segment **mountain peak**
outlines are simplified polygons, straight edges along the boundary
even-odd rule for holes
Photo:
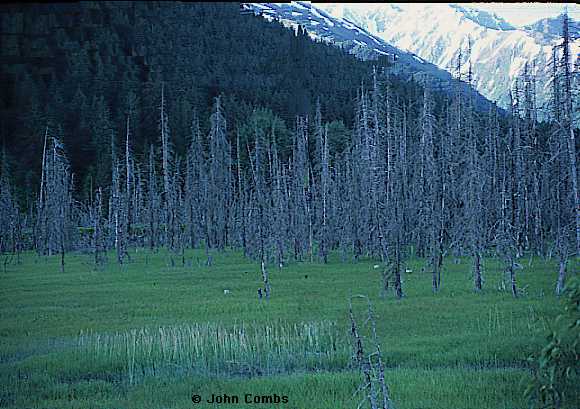
[[[524,26],[523,29],[524,30],[532,35],[542,37],[546,41],[551,41],[558,39],[562,36],[562,27],[564,14],[557,15],[559,16],[540,19],[534,23]],[[580,23],[569,17],[569,33],[572,40],[580,39]]]
[[[497,14],[475,8],[467,7],[451,3],[449,6],[464,15],[468,19],[482,27],[495,30],[506,31],[515,30],[517,29]]]

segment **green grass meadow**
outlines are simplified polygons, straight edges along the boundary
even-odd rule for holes
[[[349,295],[363,294],[371,298],[392,401],[397,409],[528,408],[523,392],[531,376],[527,356],[541,350],[552,323],[562,307],[554,292],[557,269],[556,261],[522,258],[517,280],[523,294],[517,300],[501,285],[504,278],[500,264],[491,258],[484,261],[484,293],[473,292],[469,259],[445,259],[441,293],[432,294],[430,274],[421,271],[425,260],[410,259],[404,279],[405,298],[397,301],[391,293],[380,297],[380,270],[371,259],[342,264],[335,255],[327,265],[315,263],[292,263],[281,269],[270,267],[271,301],[259,301],[255,290],[262,284],[259,265],[244,258],[239,252],[214,253],[212,267],[204,266],[204,251],[188,251],[185,265],[172,266],[166,253],[131,252],[132,262],[119,267],[111,254],[109,265],[96,269],[89,254],[67,255],[65,273],[60,272],[59,257],[41,257],[28,252],[19,264],[10,264],[0,275],[0,408],[162,408],[227,407],[338,408],[357,408],[365,396],[358,390],[363,378],[353,364],[348,309]],[[241,404],[193,404],[192,394],[208,399],[213,394],[240,395]],[[288,404],[244,404],[244,394],[288,396]],[[367,306],[365,300],[353,299],[356,315],[362,326]],[[579,409],[580,396],[568,404]]]

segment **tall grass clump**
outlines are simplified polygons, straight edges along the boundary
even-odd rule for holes
[[[228,328],[215,323],[184,325],[150,329],[146,328],[108,334],[82,332],[78,337],[74,360],[81,360],[86,369],[103,368],[122,370],[122,374],[131,384],[143,376],[154,375],[198,374],[224,376],[243,376],[266,375],[304,371],[333,370],[349,367],[350,359],[349,345],[344,334],[334,322],[323,321],[294,324],[280,322],[259,325],[255,323],[236,325]]]

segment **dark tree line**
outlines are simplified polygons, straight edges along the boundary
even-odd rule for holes
[[[201,129],[207,133],[214,98],[223,94],[222,106],[229,122],[237,124],[251,115],[255,107],[266,107],[275,112],[290,128],[296,117],[314,113],[314,98],[320,97],[327,120],[342,120],[350,127],[356,87],[369,77],[372,67],[337,48],[315,43],[300,29],[297,36],[280,24],[267,22],[263,18],[239,14],[239,3],[149,2],[75,2],[46,4],[0,4],[0,40],[2,47],[0,54],[0,141],[6,145],[10,155],[22,158],[12,163],[13,176],[18,180],[18,199],[26,206],[36,199],[29,193],[37,191],[41,170],[36,157],[42,154],[42,138],[47,122],[54,131],[61,127],[60,138],[65,145],[71,169],[76,175],[75,192],[89,198],[92,188],[110,181],[111,156],[110,147],[111,130],[118,134],[125,133],[126,117],[130,117],[132,151],[135,155],[146,156],[151,144],[157,142],[157,114],[162,83],[167,95],[166,106],[175,151],[184,157],[189,144],[192,110],[197,109]],[[254,135],[241,133],[242,143]],[[235,134],[231,134],[228,142],[235,146]]]

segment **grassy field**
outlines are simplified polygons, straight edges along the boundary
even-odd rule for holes
[[[203,252],[188,252],[186,266],[171,267],[166,253],[133,252],[131,264],[95,269],[88,254],[68,256],[65,273],[60,273],[58,259],[26,255],[20,265],[9,265],[7,271],[0,273],[0,408],[112,408],[275,407],[267,404],[244,404],[244,394],[288,396],[288,403],[274,406],[292,408],[356,408],[364,396],[356,391],[363,379],[351,362],[352,349],[349,334],[348,301],[350,294],[365,294],[371,298],[377,321],[377,331],[387,368],[386,377],[396,409],[459,408],[528,408],[522,393],[531,374],[525,358],[542,347],[551,323],[562,307],[553,292],[557,268],[553,261],[521,259],[523,269],[518,271],[518,282],[524,293],[516,300],[501,284],[504,278],[499,263],[485,259],[485,291],[479,295],[473,292],[468,259],[446,260],[441,293],[431,293],[431,275],[421,272],[423,260],[411,260],[404,278],[405,299],[379,296],[380,272],[371,260],[342,264],[335,258],[327,265],[294,262],[280,270],[271,268],[272,300],[259,302],[255,291],[261,284],[260,268],[237,253],[215,254],[212,267],[205,266]],[[211,394],[240,396],[240,404],[204,404]],[[361,324],[366,305],[362,300],[354,303]],[[193,393],[204,399],[199,405],[192,402]],[[578,399],[570,408],[580,406]]]

